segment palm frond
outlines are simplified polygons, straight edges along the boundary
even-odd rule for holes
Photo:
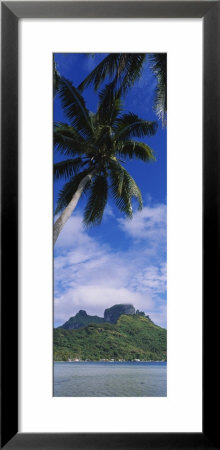
[[[85,79],[79,86],[78,89],[81,91],[86,87],[91,84],[94,85],[95,90],[99,90],[98,89],[107,76],[112,77],[113,77],[114,73],[117,68],[117,62],[120,56],[120,54],[110,54],[104,58],[97,66]]]
[[[83,178],[91,172],[90,168],[85,170],[77,174],[68,182],[64,185],[63,189],[59,192],[55,215],[63,210],[69,203],[72,199],[73,196],[77,190],[79,185]]]
[[[64,111],[66,115],[71,122],[71,123],[77,130],[81,134],[86,137],[91,136],[92,134],[92,126],[88,109],[86,107],[85,101],[77,88],[73,86],[71,82],[63,77],[61,77],[59,85],[59,93]]]
[[[55,123],[54,127],[53,140],[54,145],[59,152],[67,156],[74,156],[77,154],[85,154],[89,149],[88,141],[84,140],[83,138],[74,127],[68,125],[63,123]]]
[[[99,104],[98,109],[96,114],[99,122],[103,124],[113,125],[116,119],[121,112],[122,110],[122,102],[120,96],[121,92],[119,90],[116,95],[114,92],[114,83],[109,83],[100,91],[99,96]]]
[[[133,214],[132,205],[132,198],[136,198],[139,206],[138,209],[142,209],[143,203],[141,194],[140,190],[134,180],[126,170],[123,166],[122,166],[116,161],[112,160],[112,161],[109,165],[111,182],[111,186],[112,194],[117,206],[121,212],[123,212],[126,216],[131,218]]]
[[[90,186],[90,193],[86,207],[84,213],[84,217],[83,221],[86,226],[100,224],[103,216],[105,205],[106,207],[108,192],[108,186],[106,177],[102,175],[97,175],[91,183]]]
[[[103,125],[96,128],[96,144],[97,148],[101,148],[104,147],[106,156],[112,151],[112,137],[113,131],[111,127],[107,125]]]
[[[157,115],[162,121],[162,125],[165,126],[166,124],[167,102],[167,53],[155,53],[150,56],[150,66],[157,79],[157,85],[155,93],[154,104],[154,109]]]
[[[134,85],[135,81],[137,81],[141,76],[143,70],[143,66],[146,59],[146,55],[145,53],[141,54],[137,54],[133,53],[134,54],[125,54],[125,58],[124,69],[121,76],[119,81],[122,92],[125,93],[130,87]]]
[[[56,95],[58,91],[59,87],[60,75],[57,69],[56,63],[53,55],[53,97],[55,98]]]
[[[132,86],[137,79],[140,78],[142,71],[144,62],[146,58],[146,54],[130,53],[121,53],[115,54],[113,53],[104,58],[91,73],[87,76],[85,80],[80,84],[79,89],[82,90],[90,84],[94,85],[96,91],[108,76],[110,80],[108,87],[110,89],[115,93],[121,92],[125,93],[128,88]]]
[[[78,172],[78,170],[87,164],[87,161],[84,161],[80,158],[76,158],[74,159],[70,159],[59,162],[54,164],[54,175],[55,179],[66,178],[66,179],[71,177]]]
[[[158,124],[153,121],[147,121],[139,118],[136,114],[128,113],[117,119],[116,125],[114,129],[115,133],[115,139],[125,140],[135,136],[140,138],[146,136],[151,136],[155,134],[157,130]]]
[[[124,143],[118,145],[117,150],[119,156],[124,156],[130,158],[128,159],[132,159],[135,157],[145,162],[150,161],[155,161],[155,158],[153,150],[146,144],[142,142],[139,142],[132,140],[131,141],[127,141]]]

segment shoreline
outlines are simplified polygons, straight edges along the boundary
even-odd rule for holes
[[[139,360],[141,361],[133,360],[113,360],[115,361],[109,360],[72,360],[66,361],[62,360],[56,361],[54,359],[53,363],[101,363],[138,363],[136,364],[143,363],[167,363],[167,361],[165,360],[156,360],[158,361],[152,360]]]

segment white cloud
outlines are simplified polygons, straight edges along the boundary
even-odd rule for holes
[[[166,223],[166,209],[164,204],[153,208],[144,208],[143,213],[135,214],[133,221],[130,221],[128,227],[126,221],[119,219],[119,225],[130,237],[130,244],[125,251],[113,251],[109,245],[99,243],[96,239],[89,236],[83,228],[81,217],[77,215],[70,218],[64,229],[58,238],[55,250],[54,267],[54,287],[55,293],[54,310],[55,324],[61,324],[81,309],[85,309],[90,314],[97,314],[103,317],[104,309],[118,303],[132,303],[136,309],[145,311],[155,322],[164,326],[166,322],[165,302],[166,286],[166,272],[165,259],[155,250],[165,240],[164,236]],[[154,236],[150,243],[151,250],[149,253],[149,245],[147,237]],[[154,227],[158,228],[158,232],[154,234]]]
[[[162,327],[166,327],[166,323],[167,311],[166,304],[165,304],[158,306],[157,310],[153,311],[152,312],[150,316],[153,322]]]
[[[57,240],[55,250],[58,248],[62,249],[65,248],[75,247],[76,243],[78,246],[79,244],[84,245],[89,245],[91,248],[92,241],[90,237],[85,232],[82,225],[82,217],[78,215],[74,215],[68,220],[60,234]]]
[[[85,309],[90,315],[98,315],[103,317],[105,309],[112,306],[117,303],[129,303],[134,304],[137,309],[143,309],[143,304],[148,311],[152,306],[152,301],[150,297],[146,298],[141,294],[130,290],[126,288],[116,288],[109,286],[103,286],[98,284],[94,285],[87,284],[84,286],[79,286],[74,289],[71,289],[64,294],[57,298],[55,298],[55,302],[56,320],[63,322],[73,315],[74,315],[81,309]]]
[[[154,243],[158,241],[166,239],[166,204],[160,204],[153,207],[144,207],[142,210],[135,213],[132,220],[119,218],[118,222],[121,228],[131,236],[136,239],[143,239],[148,240],[149,244],[153,242]]]
[[[128,237],[132,239],[133,246],[140,249],[140,258],[145,259],[148,257],[148,266],[153,264],[157,266],[166,260],[167,233],[166,226],[166,204],[160,204],[152,207],[144,207],[142,211],[135,212],[132,220],[119,218],[118,223],[121,229]]]
[[[163,263],[157,266],[149,266],[145,267],[142,271],[135,275],[133,279],[133,286],[138,287],[139,287],[140,291],[143,292],[147,292],[155,295],[156,294],[162,294],[167,291],[166,290],[166,284],[167,278],[166,269],[166,265],[167,264]]]

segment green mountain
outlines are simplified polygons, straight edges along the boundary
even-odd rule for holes
[[[90,324],[96,323],[100,323],[104,322],[104,318],[103,318],[96,316],[91,316],[86,313],[86,311],[82,310],[81,310],[74,316],[73,316],[59,328],[68,329],[78,329],[86,326]]]
[[[70,319],[58,328],[71,329],[78,329],[94,323],[104,323],[102,322],[116,323],[121,314],[126,314],[128,315],[135,314],[135,309],[133,305],[129,304],[118,304],[109,308],[104,311],[104,317],[95,316],[91,316],[87,314],[85,310],[81,310],[74,316],[70,317]],[[137,315],[140,312],[137,310]],[[144,312],[140,314],[145,315]]]
[[[91,324],[83,328],[77,329],[70,329],[58,328],[54,329],[54,361],[66,361],[75,359],[96,361],[101,360],[124,360],[128,361],[137,359],[147,361],[147,360],[158,361],[166,360],[167,334],[166,330],[154,324],[149,317],[136,314],[132,315],[121,315],[115,324],[109,323]]]

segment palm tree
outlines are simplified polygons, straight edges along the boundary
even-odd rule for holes
[[[120,158],[138,158],[146,162],[154,159],[153,151],[145,143],[134,140],[133,137],[153,136],[157,129],[157,123],[144,120],[132,113],[123,114],[119,95],[115,95],[112,91],[106,96],[105,88],[99,95],[100,101],[96,114],[92,113],[87,109],[84,99],[77,88],[73,86],[71,82],[64,78],[60,78],[59,85],[59,93],[63,107],[70,124],[56,123],[54,130],[54,143],[57,149],[67,158],[61,162],[54,164],[54,174],[56,179],[64,177],[66,182],[59,195],[55,214],[61,213],[54,225],[54,245],[66,222],[74,210],[82,194],[87,193],[88,199],[84,213],[84,224],[87,226],[101,223],[108,196],[110,190],[118,208],[128,217],[132,217],[132,198],[136,198],[139,208],[142,209],[142,198],[140,190],[134,180],[121,163],[126,162]]]
[[[122,53],[114,53],[106,56],[97,66],[85,79],[78,87],[81,91],[91,83],[97,91],[101,84],[108,76],[109,82],[106,88],[106,94],[110,89],[115,93],[125,94],[125,93],[130,87],[134,85],[135,81],[139,79],[142,73],[144,63],[148,58],[150,62],[150,67],[157,79],[157,85],[155,93],[154,108],[155,112],[162,121],[162,125],[165,126],[166,122],[167,104],[167,57],[166,53],[138,54],[134,53],[130,54]]]

